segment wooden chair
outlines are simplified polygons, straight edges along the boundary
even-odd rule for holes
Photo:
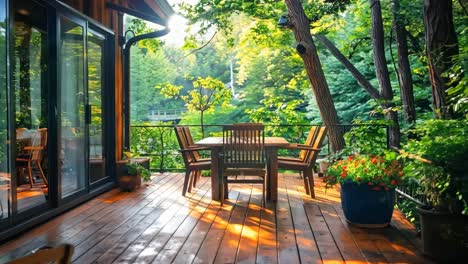
[[[55,247],[48,247],[42,248],[31,254],[17,259],[7,263],[11,264],[39,264],[48,263],[67,264],[71,263],[72,257],[74,250],[74,246],[69,244],[65,244]]]
[[[327,127],[312,127],[310,131],[307,139],[305,144],[292,144],[285,148],[296,150],[300,150],[299,156],[297,158],[289,157],[278,157],[278,168],[283,169],[292,170],[296,170],[302,172],[303,176],[305,190],[308,195],[310,194],[312,198],[315,198],[313,175],[312,171],[319,153],[321,149],[320,148],[326,135]]]
[[[242,183],[251,184],[262,183],[262,201],[264,204],[265,198],[266,160],[266,154],[264,146],[264,126],[256,124],[229,125],[223,126],[223,147],[221,153],[219,170],[218,174],[223,188],[221,188],[221,197],[226,197],[229,183]],[[243,175],[256,177],[247,179],[243,177],[239,178],[237,176],[245,176]]]
[[[32,169],[34,164],[36,165],[44,184],[47,186],[48,182],[43,171],[41,163],[44,157],[44,152],[46,151],[47,141],[47,128],[39,128],[34,134],[31,140],[31,145],[23,147],[24,153],[16,158],[16,165],[17,169],[21,172],[26,168],[28,172],[29,182],[32,189],[34,181]]]
[[[193,146],[193,141],[188,127],[176,126],[175,129],[175,133],[180,147],[186,170],[183,187],[182,193],[185,197],[186,191],[191,192],[192,186],[195,187],[196,181],[201,175],[201,170],[211,170],[211,159],[202,159],[198,151],[203,150],[208,150],[211,148],[201,147],[197,147]]]

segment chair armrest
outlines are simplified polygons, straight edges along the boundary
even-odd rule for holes
[[[197,151],[206,150],[210,150],[210,148],[204,147],[190,147],[187,149],[181,149],[182,152],[188,152]]]
[[[291,144],[282,148],[296,150],[310,150],[319,151],[322,149],[318,148],[313,148],[312,146],[301,144]]]
[[[42,150],[45,148],[42,146],[26,146],[25,148],[24,146],[24,150],[32,150],[30,151],[38,150]]]
[[[193,145],[192,146],[188,146],[188,150],[200,150],[198,151],[203,150],[211,150],[211,148],[209,147],[204,147]]]

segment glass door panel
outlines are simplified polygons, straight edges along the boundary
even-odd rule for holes
[[[10,183],[11,175],[8,166],[9,161],[8,144],[4,144],[8,141],[8,115],[7,92],[7,65],[6,38],[7,34],[6,17],[6,6],[4,0],[0,0],[0,78],[0,150],[0,223],[10,215],[9,207]]]
[[[65,17],[60,17],[59,30],[60,37],[59,52],[59,94],[58,103],[60,116],[59,128],[60,132],[58,160],[61,186],[61,199],[82,190],[86,187],[87,149],[85,146],[86,131],[85,114],[85,77],[84,73],[85,61],[84,52],[85,54],[84,30],[83,26]]]
[[[105,37],[96,32],[89,30],[88,33],[87,43],[88,81],[88,95],[89,129],[89,155],[90,161],[89,165],[90,171],[90,183],[94,183],[106,177],[105,168],[105,163],[103,129],[104,129],[102,96],[105,82],[104,57]]]
[[[47,59],[47,43],[48,39],[47,20],[47,8],[30,1],[13,1],[14,16],[13,35],[14,40],[12,73],[13,81],[16,137],[15,139],[16,147],[15,167],[16,197],[17,211],[22,212],[47,203],[49,190],[48,185],[48,173],[47,158],[48,112]]]

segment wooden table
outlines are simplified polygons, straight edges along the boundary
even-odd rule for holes
[[[279,137],[265,137],[265,149],[267,153],[268,172],[267,175],[267,200],[276,201],[278,192],[278,166],[277,162],[278,156],[278,148],[286,146],[290,143],[283,138]],[[219,155],[222,149],[223,143],[223,137],[209,137],[196,142],[195,143],[196,146],[211,147],[211,160],[212,158],[211,173],[212,199],[219,201],[223,198],[220,197],[220,189],[223,188],[219,179],[218,174]],[[226,199],[227,197],[227,192],[225,192]]]

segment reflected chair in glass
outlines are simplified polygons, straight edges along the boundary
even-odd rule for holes
[[[182,193],[185,197],[186,191],[191,192],[192,186],[194,186],[195,182],[200,176],[202,170],[211,170],[211,159],[202,159],[198,151],[204,150],[208,150],[211,148],[201,147],[197,147],[193,146],[193,140],[191,136],[189,128],[181,126],[175,126],[175,133],[178,141],[185,166],[185,174],[183,188]]]
[[[267,171],[266,164],[266,153],[264,145],[265,139],[264,126],[260,124],[240,124],[236,125],[227,125],[223,126],[223,145],[220,158],[220,164],[218,173],[222,187],[220,190],[222,199],[227,195],[228,187],[228,183],[247,184],[262,184],[262,203],[265,204],[265,183]],[[242,176],[249,176],[248,178]]]
[[[314,186],[313,173],[313,167],[315,166],[315,162],[321,150],[320,148],[326,135],[327,127],[312,127],[306,140],[305,144],[291,144],[285,148],[293,150],[299,150],[300,152],[298,157],[278,157],[278,168],[282,169],[299,171],[303,173],[304,187],[307,194],[314,198],[315,198]]]
[[[48,263],[67,264],[71,263],[72,258],[74,251],[74,246],[70,244],[64,244],[54,247],[47,247],[41,248],[31,254],[14,260],[7,263],[14,264],[21,264],[42,263]]]
[[[22,175],[23,170],[27,169],[29,180],[30,185],[32,189],[34,183],[33,170],[33,166],[34,164],[37,168],[44,184],[47,186],[48,182],[46,178],[41,164],[46,150],[47,142],[47,128],[41,128],[33,133],[31,140],[31,145],[23,147],[23,154],[19,155],[16,159],[16,167]]]

